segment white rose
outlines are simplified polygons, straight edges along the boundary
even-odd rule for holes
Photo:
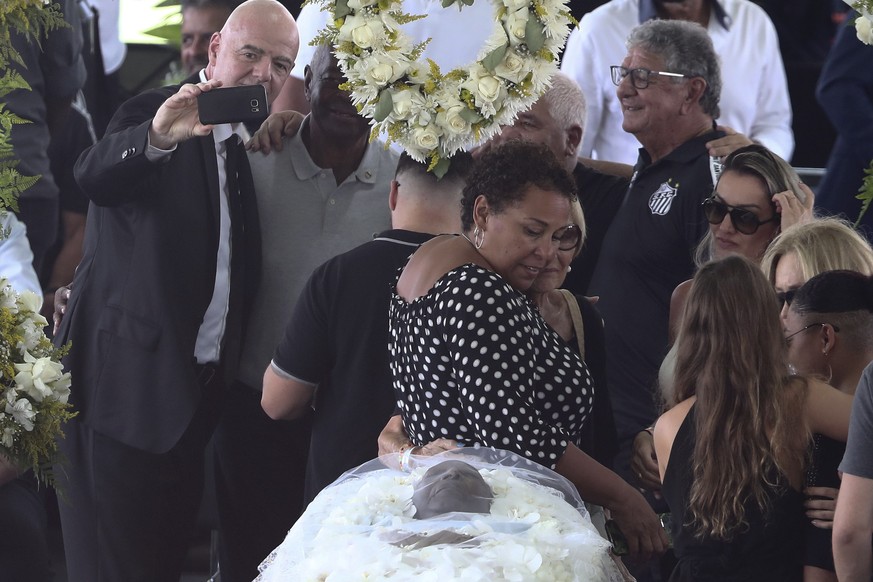
[[[513,12],[530,5],[529,0],[504,0],[503,3],[506,8],[508,12]]]
[[[386,63],[377,63],[370,69],[365,74],[373,81],[380,85],[385,85],[391,80],[394,75],[394,71],[390,64]]]
[[[483,75],[477,79],[477,101],[480,96],[485,102],[492,103],[497,99],[503,86],[502,82],[499,79],[492,75]]]
[[[405,68],[398,62],[384,55],[373,55],[365,59],[361,62],[362,74],[368,83],[379,86],[383,86],[398,80],[405,72]]]
[[[857,37],[862,42],[868,45],[873,45],[873,24],[868,17],[862,16],[857,19],[855,24]]]
[[[347,4],[349,8],[357,12],[366,7],[371,6],[377,3],[377,0],[348,0]]]
[[[30,431],[34,428],[33,420],[38,412],[33,410],[31,403],[26,399],[22,398],[17,400],[13,403],[7,402],[5,412],[13,417],[17,423],[23,427],[26,431]]]
[[[345,41],[351,41],[357,46],[361,48],[368,49],[373,48],[382,42],[384,37],[384,33],[381,22],[377,20],[366,19],[358,16],[347,16],[342,26],[339,31],[338,40]]]
[[[395,120],[407,120],[414,109],[420,109],[423,105],[424,101],[418,91],[406,89],[392,94],[393,114]]]
[[[461,105],[457,105],[448,108],[444,111],[437,114],[437,122],[444,130],[447,134],[454,135],[458,135],[467,134],[470,129],[470,124],[459,114],[467,108]]]
[[[19,304],[21,309],[33,312],[38,313],[42,306],[43,297],[31,291],[24,291],[19,296]]]
[[[520,43],[524,42],[526,26],[529,18],[529,9],[525,7],[508,14],[505,18],[504,27],[509,38],[511,46],[515,46]]]
[[[412,132],[412,138],[413,144],[417,147],[427,151],[433,150],[438,146],[440,135],[437,129],[432,125],[427,125],[427,126],[415,128]]]
[[[37,359],[29,354],[24,354],[25,363],[15,365],[17,372],[14,380],[19,390],[23,391],[37,402],[53,395],[52,384],[63,380],[64,375],[61,363],[53,361],[47,357]]]
[[[510,49],[506,53],[503,60],[495,69],[495,74],[514,83],[518,83],[522,81],[528,72],[525,66],[525,61],[514,51]]]

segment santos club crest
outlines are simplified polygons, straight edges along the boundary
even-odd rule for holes
[[[678,183],[674,188],[668,181],[662,184],[651,196],[649,202],[649,207],[653,215],[666,215],[670,210],[672,203],[678,192]]]

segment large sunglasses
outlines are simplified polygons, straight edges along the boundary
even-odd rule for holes
[[[792,301],[793,301],[798,289],[794,288],[781,292],[777,292],[776,295],[778,303],[780,310],[786,305],[791,306]]]
[[[713,196],[705,200],[702,204],[703,211],[706,218],[709,223],[715,225],[721,224],[726,215],[730,215],[731,222],[735,230],[746,235],[751,235],[755,233],[761,225],[779,220],[779,214],[775,213],[770,219],[764,220],[759,220],[757,216],[750,210],[728,205]]]
[[[553,235],[552,240],[557,243],[559,250],[566,251],[575,250],[579,245],[581,241],[581,230],[575,225],[569,225],[566,227],[559,230]]]

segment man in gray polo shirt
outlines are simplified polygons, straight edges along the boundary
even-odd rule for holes
[[[223,418],[215,435],[217,496],[233,496],[235,514],[221,517],[238,525],[231,531],[243,539],[230,540],[234,547],[250,545],[251,560],[260,561],[279,543],[302,511],[303,484],[309,440],[309,418],[292,422],[274,422],[261,410],[260,393],[264,369],[268,366],[300,292],[313,270],[324,261],[372,239],[375,234],[390,228],[391,218],[385,195],[389,190],[399,156],[378,142],[369,143],[368,121],[358,115],[347,93],[337,88],[345,79],[328,47],[320,47],[306,73],[305,88],[312,109],[295,136],[284,138],[283,147],[267,155],[252,152],[249,157],[257,195],[262,243],[261,282],[252,305],[244,338],[237,382],[229,390]],[[257,572],[227,572],[222,562],[222,579],[251,579]]]

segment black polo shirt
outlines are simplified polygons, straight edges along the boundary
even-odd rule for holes
[[[388,308],[391,290],[400,269],[416,249],[433,235],[401,230],[390,230],[380,234],[373,240],[328,261],[316,269],[304,287],[273,360],[275,366],[299,381],[317,386],[310,447],[306,476],[305,500],[307,504],[323,489],[344,472],[376,457],[378,453],[377,437],[396,407],[388,358]]]
[[[653,394],[660,365],[667,351],[670,298],[676,286],[692,277],[695,269],[693,251],[708,228],[700,205],[713,191],[718,162],[712,162],[704,144],[725,134],[719,132],[711,132],[686,142],[654,164],[642,149],[627,194],[606,235],[589,291],[600,298],[597,307],[604,317],[607,361],[607,378],[620,442],[628,439],[656,418],[656,401]]]
[[[598,259],[606,233],[624,199],[629,182],[626,178],[605,174],[577,162],[573,173],[586,222],[587,230],[586,240],[579,256],[574,259],[571,270],[567,275],[563,287],[579,295],[586,295]]]

